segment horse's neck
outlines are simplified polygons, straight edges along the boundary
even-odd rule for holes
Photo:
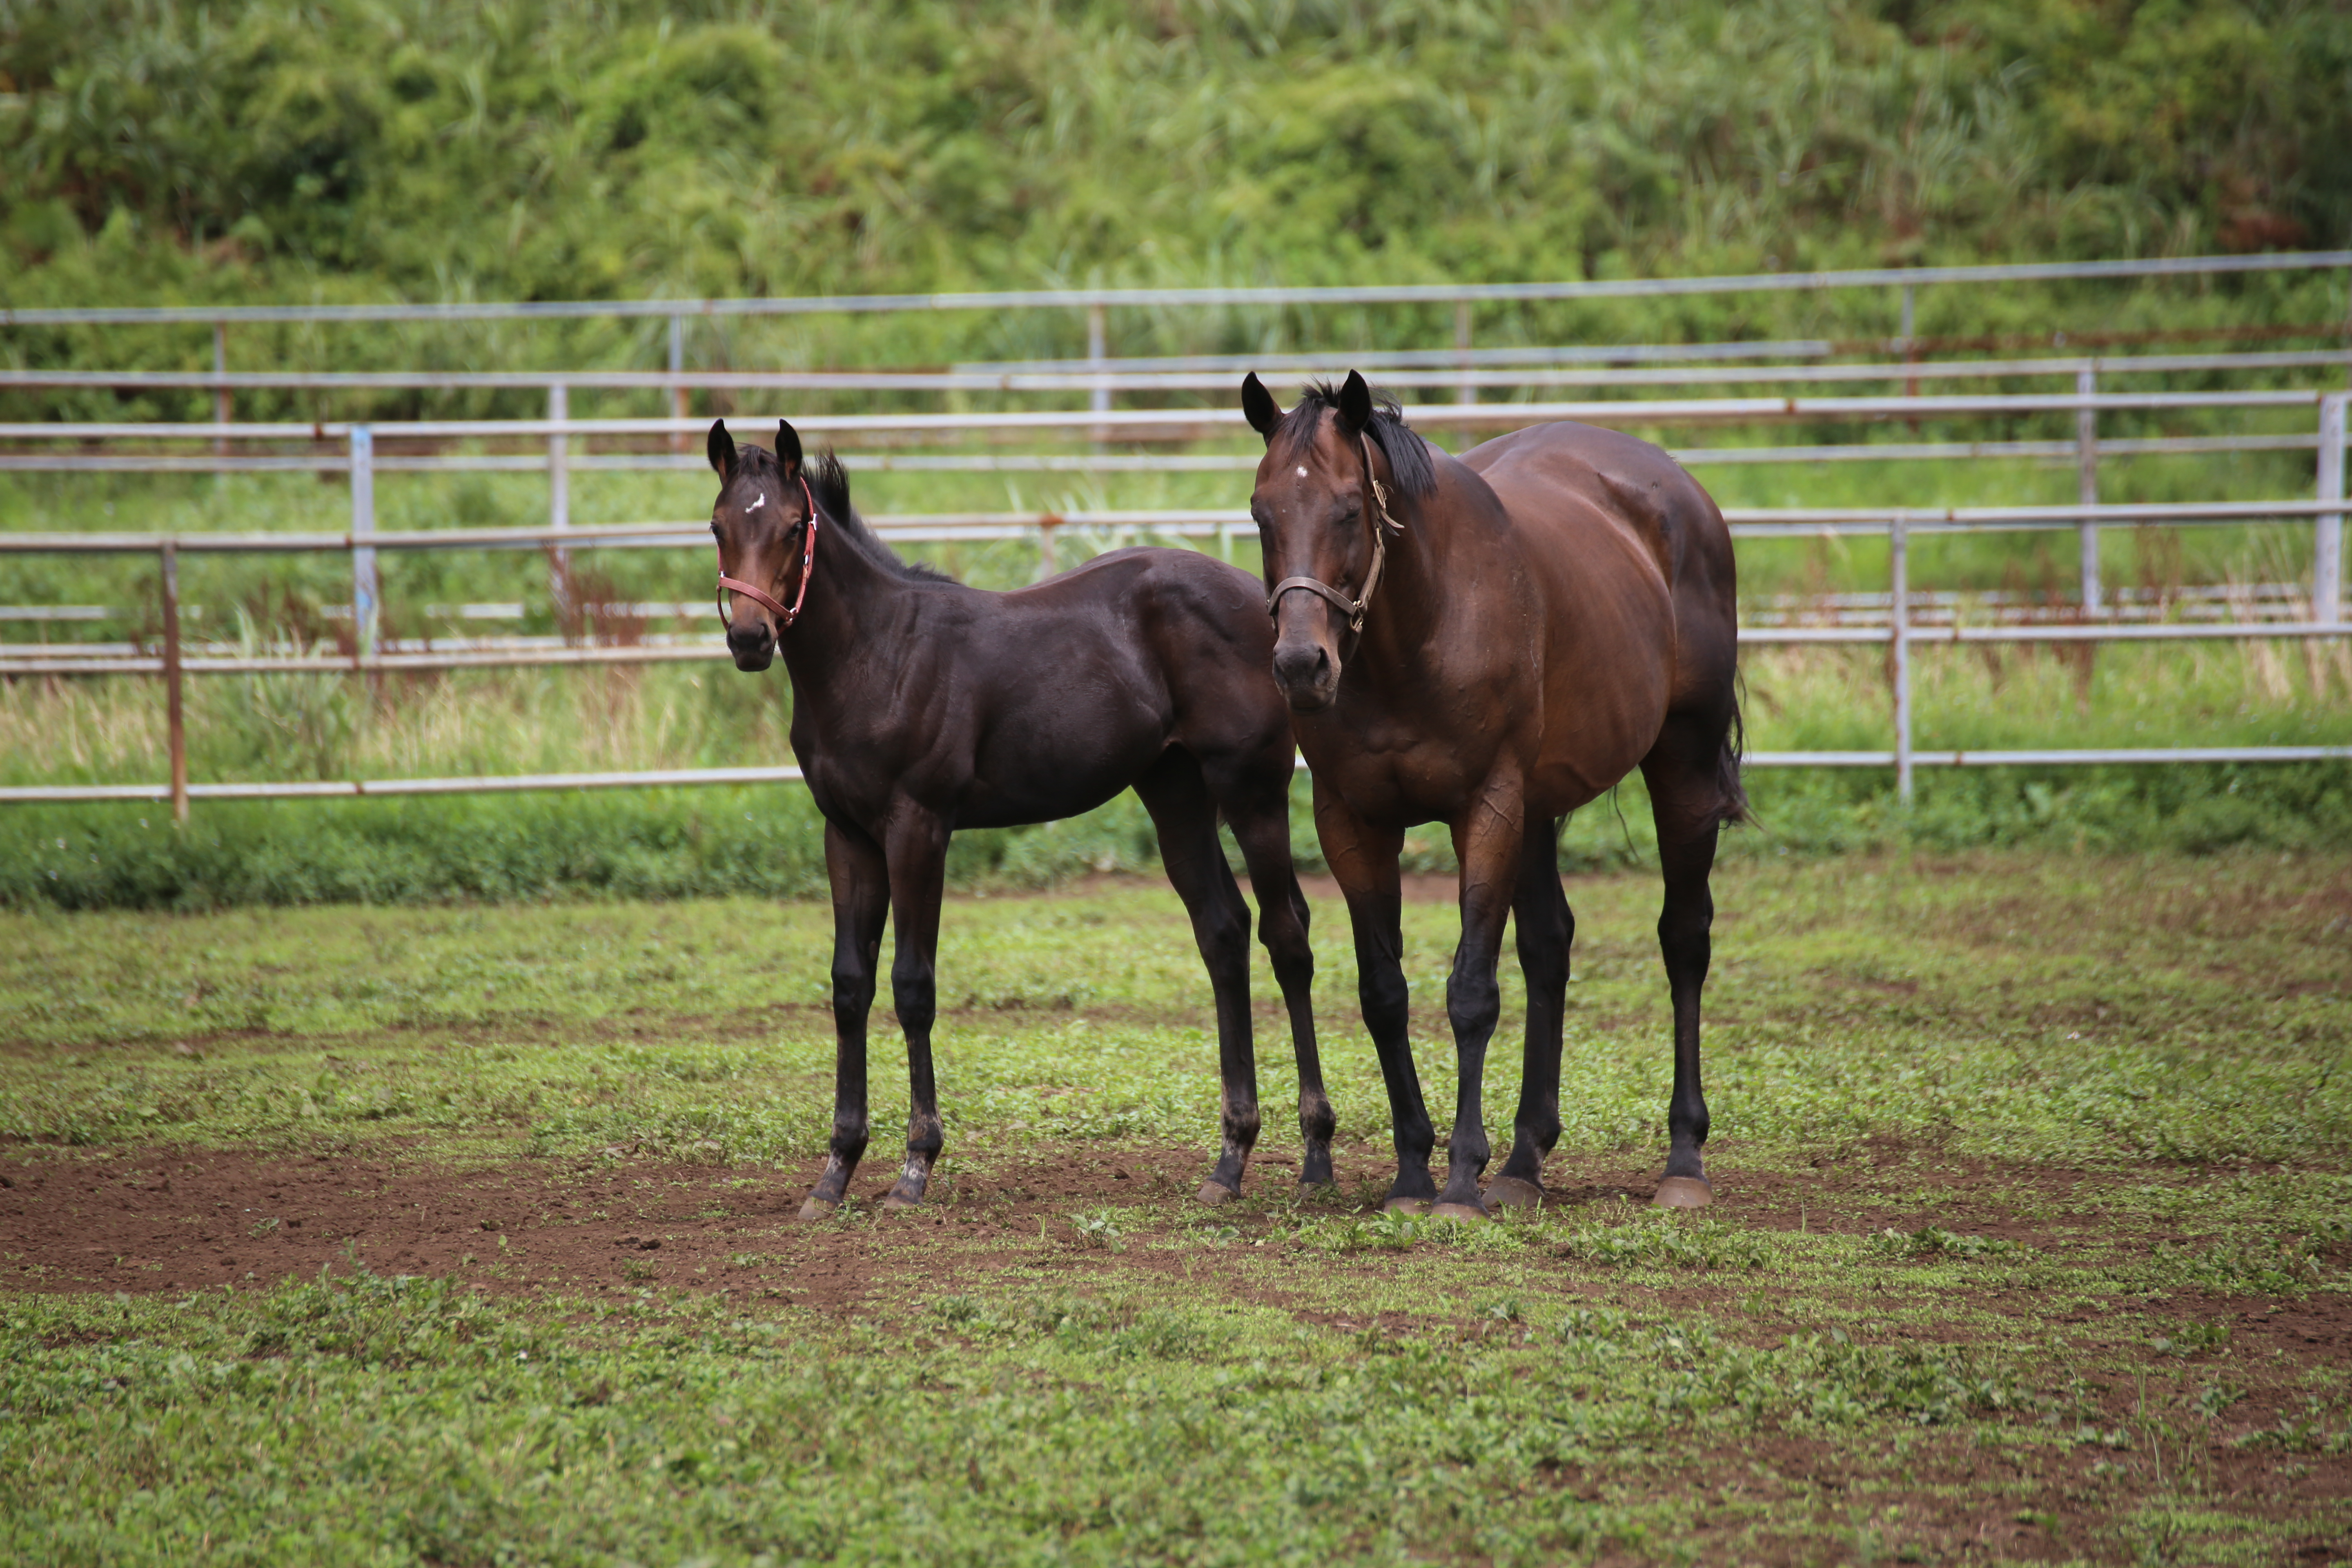
[[[780,637],[781,650],[794,686],[797,702],[828,708],[836,700],[856,700],[850,686],[862,686],[874,673],[892,670],[912,651],[902,626],[911,598],[921,587],[872,560],[836,526],[830,540],[821,537],[802,613],[795,625]]]
[[[1434,520],[1444,509],[1434,495],[1405,510],[1393,507],[1402,529],[1390,542],[1381,580],[1374,602],[1368,606],[1364,637],[1360,658],[1407,676],[1425,668],[1431,645],[1441,618],[1449,578],[1457,574],[1453,558],[1464,545],[1457,531]]]

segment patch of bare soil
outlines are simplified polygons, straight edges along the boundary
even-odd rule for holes
[[[1313,1323],[1383,1338],[1433,1331],[1429,1319],[1333,1306],[1333,1275],[1381,1276],[1397,1265],[1390,1253],[1328,1254],[1254,1243],[1264,1219],[1245,1213],[1222,1247],[1158,1247],[1187,1215],[1219,1222],[1189,1201],[1209,1162],[1204,1151],[1090,1146],[1056,1161],[979,1150],[942,1168],[938,1203],[916,1212],[809,1225],[795,1218],[817,1165],[788,1172],[619,1161],[522,1161],[464,1171],[386,1154],[278,1157],[203,1148],[96,1152],[18,1146],[0,1153],[0,1288],[48,1292],[258,1289],[327,1270],[455,1277],[494,1294],[626,1295],[647,1288],[727,1290],[829,1314],[851,1315],[1016,1279],[1092,1292],[1109,1274],[1211,1283],[1219,1300],[1275,1306]],[[2173,1292],[2154,1308],[2165,1318],[2228,1324],[2233,1404],[2214,1422],[2149,1404],[2149,1389],[2093,1370],[2129,1353],[2199,1381],[2206,1357],[2168,1363],[2144,1342],[2145,1322],[2118,1318],[2140,1302],[2058,1303],[2033,1290],[1993,1283],[1955,1294],[1953,1318],[1982,1310],[2046,1321],[2081,1353],[2087,1375],[2063,1420],[2105,1434],[2066,1452],[1982,1446],[1964,1433],[1922,1432],[1904,1466],[1912,1486],[1889,1489],[1886,1455],[1857,1456],[1832,1439],[1765,1431],[1694,1472],[1689,1452],[1660,1453],[1658,1464],[1721,1500],[1727,1550],[1757,1500],[1831,1523],[1879,1513],[1903,1491],[1902,1543],[1942,1557],[2093,1558],[2112,1551],[2133,1510],[2189,1479],[2235,1513],[2286,1521],[2327,1518],[2326,1500],[2352,1496],[2352,1457],[2283,1447],[2265,1436],[2302,1410],[2305,1373],[2352,1357],[2352,1299],[2334,1292],[2285,1300]],[[1982,1166],[1884,1142],[1860,1146],[1812,1173],[1721,1171],[1722,1196],[1746,1222],[1793,1229],[1944,1228],[2048,1247],[2097,1222],[2102,1190],[2148,1176]],[[1740,1275],[1696,1273],[1663,1287],[1562,1279],[1562,1293],[1715,1312],[1759,1345],[1817,1328],[1780,1320]],[[1648,1200],[1654,1171],[1553,1162],[1554,1202],[1601,1210]],[[1387,1149],[1369,1142],[1340,1149],[1341,1191],[1364,1192],[1389,1174]],[[1081,1245],[1072,1216],[1113,1206],[1129,1233],[1117,1256]],[[1526,1324],[1475,1315],[1468,1300],[1449,1333],[1465,1342],[1531,1332]],[[1297,1165],[1278,1148],[1260,1156],[1248,1181],[1254,1194],[1286,1193]],[[893,1173],[887,1148],[875,1150],[854,1187],[869,1206]],[[2286,1550],[2318,1563],[2346,1549],[2315,1526]],[[1566,1472],[1544,1480],[1591,1501],[1611,1495],[1601,1484]],[[1864,1322],[1856,1338],[1902,1341],[1910,1331]],[[2040,1223],[2017,1212],[2021,1191],[2055,1219]],[[2163,1238],[2142,1225],[2134,1245]]]

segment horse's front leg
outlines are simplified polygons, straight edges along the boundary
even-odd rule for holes
[[[1434,1138],[1411,1051],[1409,1037],[1409,991],[1402,968],[1400,855],[1403,831],[1369,824],[1318,779],[1313,790],[1318,833],[1325,856],[1348,903],[1359,970],[1360,1001],[1376,1049],[1391,1106],[1398,1171],[1383,1208],[1413,1212],[1424,1211],[1437,1192],[1427,1166]]]
[[[907,1044],[910,1089],[910,1105],[905,1163],[883,1202],[886,1208],[908,1207],[921,1202],[943,1142],[933,1070],[931,1037],[936,1014],[935,963],[950,825],[931,813],[907,805],[891,823],[887,837],[890,898],[895,913],[894,1004]]]
[[[879,942],[888,909],[889,887],[882,848],[859,830],[827,820],[824,835],[827,870],[835,918],[835,936],[831,976],[837,1045],[835,1105],[827,1161],[818,1184],[801,1210],[802,1219],[819,1219],[832,1214],[842,1201],[868,1140],[866,1025],[875,991]]]
[[[1482,1089],[1485,1056],[1499,1018],[1500,1002],[1496,973],[1504,927],[1518,885],[1525,806],[1517,779],[1490,780],[1452,830],[1460,872],[1461,937],[1447,989],[1447,1010],[1457,1049],[1457,1109],[1449,1145],[1449,1176],[1431,1212],[1439,1215],[1465,1219],[1485,1218],[1487,1212],[1477,1184],[1491,1153],[1483,1121]]]

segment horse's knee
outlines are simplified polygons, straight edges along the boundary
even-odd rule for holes
[[[934,1024],[936,1014],[936,986],[934,972],[928,963],[901,963],[893,970],[893,1003],[902,1029],[909,1033],[928,1031]]]
[[[1491,1033],[1500,1015],[1499,985],[1491,971],[1466,972],[1457,969],[1448,982],[1447,1006],[1449,1020],[1458,1038]]]
[[[875,977],[870,968],[850,961],[835,961],[831,973],[833,1006],[837,1025],[853,1026],[862,1022],[870,1007],[875,990]]]
[[[1409,1013],[1409,988],[1400,967],[1392,962],[1382,963],[1365,963],[1360,961],[1359,997],[1365,1018],[1373,1027],[1391,1026],[1400,1031],[1404,1027]]]

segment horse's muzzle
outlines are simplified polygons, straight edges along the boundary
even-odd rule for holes
[[[729,628],[727,638],[729,649],[739,670],[749,672],[765,671],[772,662],[776,643],[773,634],[766,627],[746,620],[739,621]]]
[[[1273,676],[1292,710],[1311,713],[1328,708],[1335,699],[1339,675],[1339,661],[1330,649],[1318,640],[1277,643],[1274,655]]]

